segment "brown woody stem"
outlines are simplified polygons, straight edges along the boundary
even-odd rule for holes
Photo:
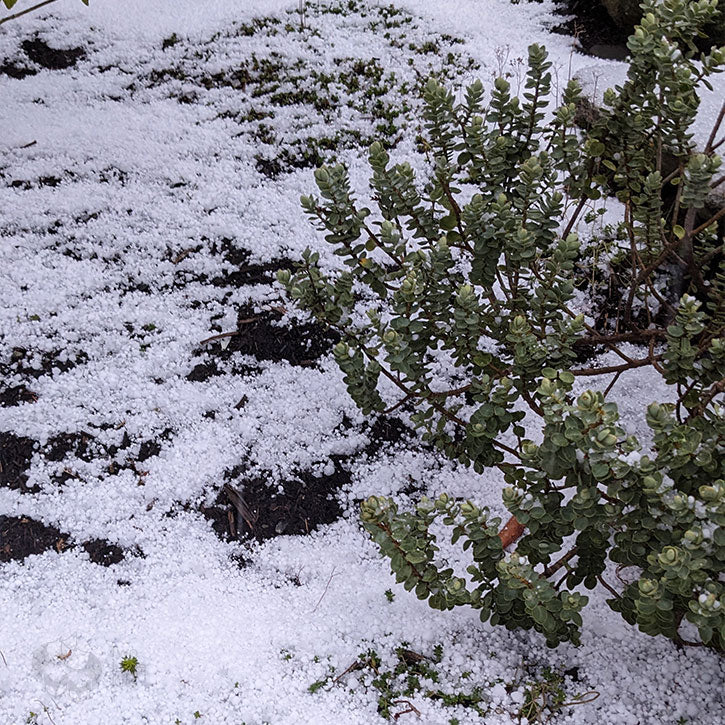
[[[519,539],[523,534],[525,530],[525,526],[520,523],[513,515],[498,534],[504,549]]]

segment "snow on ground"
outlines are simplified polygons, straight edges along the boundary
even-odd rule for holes
[[[0,75],[0,245],[0,323],[5,386],[27,385],[38,399],[0,409],[0,431],[36,441],[28,473],[32,493],[0,487],[0,515],[31,517],[67,533],[73,542],[104,538],[125,550],[125,558],[109,567],[98,566],[79,547],[0,565],[0,724],[95,725],[99,723],[383,723],[370,667],[341,674],[360,657],[380,656],[379,670],[395,668],[400,645],[435,659],[439,679],[406,698],[419,710],[400,715],[399,722],[515,723],[528,689],[547,666],[561,675],[568,702],[588,690],[600,693],[594,702],[564,708],[556,723],[716,723],[725,718],[718,657],[703,651],[680,652],[668,642],[631,631],[596,593],[587,612],[582,646],[546,650],[540,637],[482,626],[472,611],[435,612],[398,588],[356,521],[356,501],[374,492],[401,496],[412,481],[424,492],[471,496],[502,514],[497,476],[479,477],[424,450],[385,447],[364,453],[372,434],[352,402],[329,355],[308,366],[219,354],[220,341],[200,346],[201,339],[234,328],[239,307],[257,314],[280,304],[279,289],[267,279],[231,285],[236,260],[247,251],[249,265],[298,256],[307,244],[319,247],[327,265],[336,263],[298,209],[298,197],[313,187],[309,149],[335,145],[359,185],[365,181],[363,145],[370,136],[410,129],[395,153],[410,156],[416,121],[415,83],[435,71],[460,87],[478,75],[487,83],[502,70],[519,79],[528,43],[546,42],[562,85],[569,74],[592,63],[573,52],[573,40],[552,33],[552,2],[512,5],[507,0],[405,1],[392,14],[381,1],[301,5],[277,0],[148,3],[141,0],[92,0],[90,9],[69,0],[0,28],[0,57],[34,73],[21,78]],[[350,471],[341,518],[306,536],[281,536],[256,545],[222,542],[199,509],[212,503],[232,468],[275,487],[304,474],[330,476],[332,456],[346,457]],[[64,70],[47,70],[31,60],[23,43],[38,37],[53,48],[83,48],[85,56]],[[639,370],[626,380],[625,422],[636,428],[641,406],[659,394]],[[50,440],[81,433],[93,440],[90,456],[76,446],[59,461],[43,453]],[[422,695],[426,690],[480,695],[481,713]],[[214,360],[219,373],[201,380],[189,373]],[[339,98],[330,108],[314,106],[323,89]],[[136,675],[121,671],[120,661],[131,656],[139,660]],[[160,447],[142,462],[141,449],[155,443]],[[272,15],[276,20],[255,25],[252,18]],[[273,167],[282,152],[287,166]]]

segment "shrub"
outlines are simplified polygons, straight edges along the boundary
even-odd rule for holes
[[[484,508],[446,496],[421,500],[414,511],[401,512],[392,499],[373,496],[362,504],[362,523],[389,561],[399,583],[442,611],[463,604],[477,608],[483,621],[542,632],[548,645],[579,641],[584,588],[607,587],[611,607],[646,633],[723,650],[725,642],[723,571],[725,556],[725,284],[720,211],[707,214],[708,197],[717,183],[720,117],[705,148],[697,153],[690,129],[698,108],[697,88],[724,64],[725,48],[700,57],[690,40],[715,12],[715,1],[647,0],[643,20],[629,40],[631,59],[627,82],[611,91],[585,132],[574,126],[582,90],[570,80],[558,107],[550,108],[551,66],[544,48],[532,44],[522,101],[512,96],[508,81],[499,77],[485,107],[481,82],[469,86],[461,103],[433,80],[426,85],[424,120],[431,178],[421,187],[409,163],[391,165],[387,151],[376,142],[369,151],[376,214],[356,202],[344,167],[321,168],[314,174],[321,197],[302,197],[302,206],[349,269],[329,276],[319,266],[319,255],[308,250],[294,275],[282,270],[278,277],[297,304],[343,335],[333,352],[352,397],[366,415],[407,406],[424,437],[451,458],[480,471],[496,466],[506,475],[502,501],[513,517],[505,527]],[[621,375],[641,366],[665,380],[671,395],[643,411],[653,441],[641,443],[620,424],[617,405],[609,399]],[[578,240],[576,226],[596,228],[598,199],[615,195],[623,212],[617,238]],[[432,526],[437,520],[450,529],[452,541],[471,553],[467,576],[459,576],[441,557]],[[619,591],[603,578],[608,559],[627,572]],[[397,403],[388,408],[381,394],[381,383],[400,391]],[[605,386],[574,394],[579,380],[605,379]],[[696,643],[682,636],[682,619],[694,624]],[[504,547],[524,528],[511,553]],[[606,350],[616,363],[592,355]],[[366,306],[364,323],[352,312]]]

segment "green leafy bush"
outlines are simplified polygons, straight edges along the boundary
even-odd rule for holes
[[[282,270],[278,277],[296,303],[343,335],[333,352],[352,397],[366,415],[388,411],[379,386],[382,379],[401,394],[394,407],[407,407],[416,426],[446,455],[481,472],[494,465],[505,473],[503,503],[525,532],[509,554],[502,545],[501,522],[484,508],[443,495],[402,513],[392,499],[373,496],[362,505],[362,521],[404,587],[439,610],[465,604],[477,608],[483,621],[542,632],[551,647],[563,641],[578,642],[586,598],[577,588],[607,587],[611,607],[646,633],[723,650],[725,643],[723,564],[725,555],[725,272],[719,211],[708,213],[709,195],[719,183],[718,124],[704,150],[697,152],[689,130],[698,109],[698,87],[725,62],[725,48],[700,57],[690,40],[714,14],[716,1],[647,0],[642,22],[628,42],[632,58],[626,83],[610,91],[585,132],[575,126],[582,91],[570,80],[558,107],[551,107],[551,64],[543,47],[531,46],[523,99],[513,97],[507,80],[498,79],[486,106],[480,81],[469,86],[461,103],[435,81],[428,82],[424,98],[430,178],[420,185],[409,163],[391,165],[387,151],[377,142],[370,148],[371,186],[377,212],[358,206],[344,167],[320,168],[315,175],[321,198],[303,196],[302,205],[349,269],[329,276],[319,266],[319,255],[308,250],[294,275]],[[617,405],[608,399],[621,375],[641,366],[665,380],[671,395],[643,411],[653,441],[642,444],[620,424]],[[623,211],[618,237],[581,242],[573,230],[596,222],[598,199],[615,195]],[[472,559],[464,578],[442,559],[432,525],[439,519]],[[604,386],[575,394],[580,378],[604,379]],[[619,564],[617,587],[603,578],[608,559]],[[447,361],[449,387],[441,388],[439,369]],[[598,352],[609,352],[618,362],[601,362]],[[350,312],[366,306],[364,323]]]

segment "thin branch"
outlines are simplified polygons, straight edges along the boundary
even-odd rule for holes
[[[556,562],[545,569],[543,573],[543,576],[548,578],[554,574],[563,567],[578,553],[578,548],[575,546]]]
[[[333,568],[323,592],[313,610],[312,609],[313,614],[318,608],[320,604],[327,592],[331,582],[334,576],[335,576],[336,566]]]
[[[581,337],[576,339],[573,344],[574,346],[581,345],[594,345],[605,344],[605,342],[642,342],[651,338],[664,338],[667,332],[663,329],[646,329],[623,333],[603,335],[598,333],[587,337]]]
[[[19,12],[10,15],[4,18],[0,19],[0,25],[10,21],[18,18],[24,15],[43,7],[56,1],[57,0],[44,0],[44,1],[36,5]]]
[[[623,372],[628,370],[634,368],[652,365],[663,356],[657,356],[631,360],[630,362],[619,365],[609,366],[601,368],[590,368],[574,370],[570,371],[572,375],[579,376],[592,376],[613,373]]]
[[[607,399],[606,398],[608,394],[616,383],[620,376],[623,371],[618,371],[613,377],[605,390],[603,394],[603,398]]]
[[[239,334],[240,330],[236,330],[217,334],[207,338],[199,342],[199,344],[203,344],[235,336]],[[248,324],[256,321],[260,318],[256,317],[251,317],[253,318],[248,318],[238,321],[237,325]]]
[[[708,404],[719,394],[725,393],[725,378],[722,378],[711,386],[699,403],[690,413],[687,419],[688,421],[693,418],[703,414]]]
[[[713,215],[705,222],[693,230],[689,235],[690,239],[706,229],[724,216],[725,216],[725,207],[722,207],[717,213]]]
[[[704,151],[707,154],[714,150],[715,139],[718,131],[725,117],[725,102],[723,102],[717,118],[714,124],[707,142]]]
[[[400,400],[396,403],[382,411],[381,410],[381,415],[385,415],[389,414],[397,409],[413,397],[413,393],[406,395]]]
[[[203,340],[198,343],[200,344],[204,344],[238,335],[240,331],[236,330],[235,331],[227,332],[214,335]]]
[[[597,579],[601,585],[611,593],[617,599],[621,598],[620,594],[600,576],[597,576]]]

